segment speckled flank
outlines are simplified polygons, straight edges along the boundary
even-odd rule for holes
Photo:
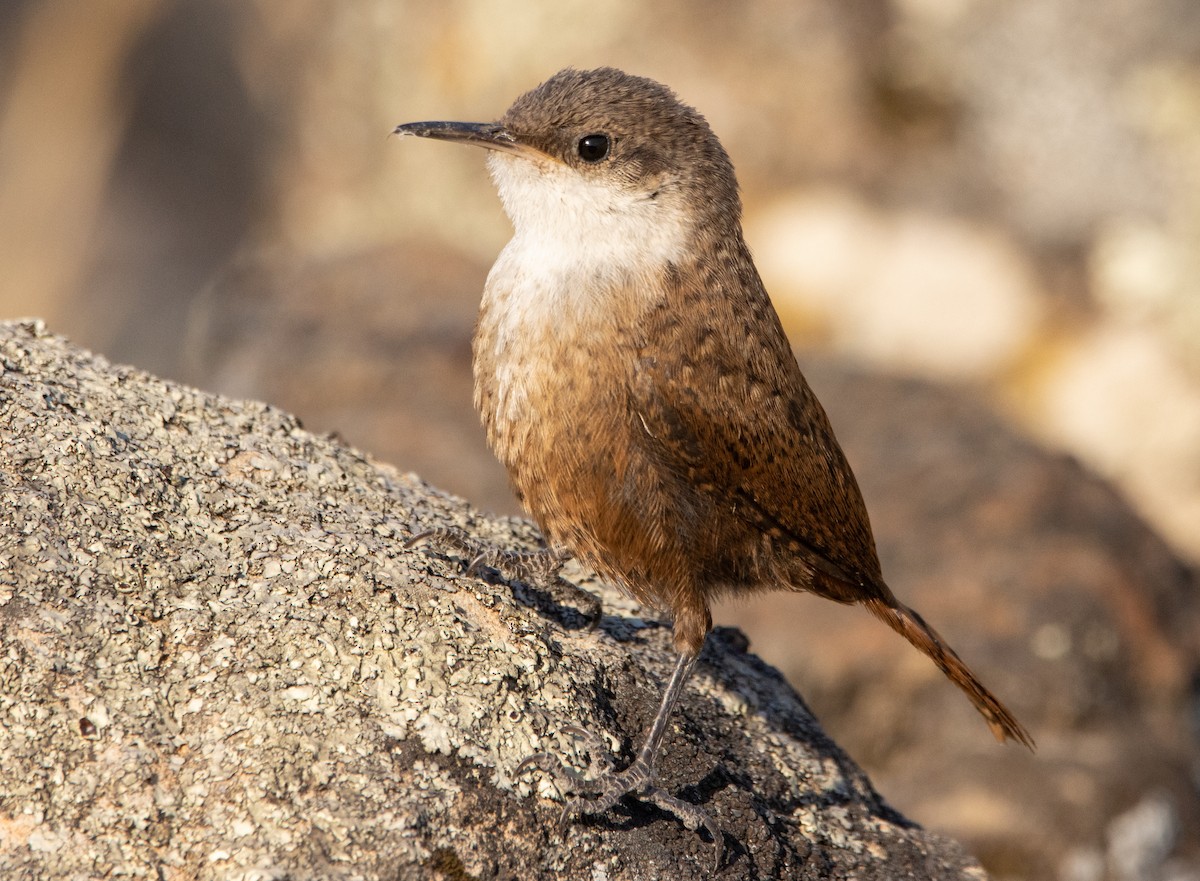
[[[151,879],[426,878],[451,865],[476,878],[593,879],[601,866],[610,878],[694,878],[712,862],[708,845],[674,823],[639,813],[635,836],[599,823],[558,830],[556,808],[527,797],[537,776],[513,780],[514,767],[535,748],[571,749],[566,724],[588,724],[620,750],[653,712],[655,693],[673,663],[670,633],[643,620],[636,605],[576,568],[569,576],[602,594],[608,615],[596,632],[525,590],[461,575],[457,564],[401,547],[415,524],[455,524],[494,544],[526,545],[536,536],[527,523],[484,520],[460,502],[300,427],[293,417],[262,404],[218,398],[108,364],[29,324],[1,324],[0,329],[0,777],[0,878],[26,879],[126,877]],[[758,660],[716,640],[682,704],[661,771],[666,786],[678,788],[710,774],[707,793],[733,836],[755,855],[738,855],[721,877],[981,878],[955,846],[897,820],[843,755],[825,739],[795,694]]]

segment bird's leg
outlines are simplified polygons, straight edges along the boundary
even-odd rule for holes
[[[426,542],[463,555],[467,559],[466,574],[477,576],[481,567],[489,567],[498,571],[507,578],[517,580],[546,589],[552,594],[580,606],[584,615],[593,626],[599,621],[602,609],[596,597],[561,577],[559,573],[564,563],[572,557],[565,549],[547,548],[529,551],[517,551],[500,548],[477,541],[458,527],[435,527],[416,534],[405,541],[404,548],[410,548]]]
[[[577,795],[565,804],[562,816],[564,820],[587,814],[598,814],[607,811],[626,795],[633,795],[674,816],[692,831],[704,827],[714,842],[718,867],[723,853],[723,836],[719,827],[706,810],[669,794],[655,784],[655,765],[676,703],[698,659],[698,653],[681,653],[644,742],[635,760],[621,772],[615,770],[598,737],[573,726],[564,730],[585,741],[591,758],[591,770],[601,769],[600,776],[590,779],[563,767],[560,760],[544,752],[531,756],[518,765],[517,774],[533,765],[549,773],[561,789]]]
[[[570,816],[592,813],[602,813],[610,808],[625,795],[639,792],[652,783],[654,775],[654,765],[664,739],[672,712],[684,685],[696,663],[697,657],[681,654],[663,694],[660,705],[638,755],[628,767],[619,772],[611,770],[604,775],[587,783],[579,792],[580,796],[567,803],[565,812]]]

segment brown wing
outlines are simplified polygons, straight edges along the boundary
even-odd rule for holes
[[[856,482],[822,407],[799,370],[773,308],[764,294],[741,304],[721,295],[703,298],[710,320],[698,324],[677,319],[686,303],[655,311],[643,327],[646,343],[634,370],[633,404],[661,466],[679,474],[681,482],[713,501],[722,530],[729,514],[737,527],[723,538],[734,553],[739,547],[765,547],[772,564],[764,575],[794,587],[808,589],[844,603],[862,599],[882,580],[867,514]]]
[[[1011,738],[1033,749],[1032,737],[919,614],[900,603],[883,581],[865,507],[854,477],[821,406],[799,370],[772,307],[764,294],[739,303],[714,297],[706,304],[714,318],[702,325],[676,320],[677,310],[659,310],[645,326],[647,344],[634,372],[633,403],[660,466],[677,473],[680,485],[711,501],[718,541],[732,554],[753,555],[760,548],[767,563],[750,568],[761,577],[802,589],[842,602],[859,602],[925,654],[967,695],[999,739]],[[718,572],[738,572],[737,561],[724,560],[713,567]]]

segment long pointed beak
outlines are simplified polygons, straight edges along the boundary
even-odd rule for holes
[[[441,121],[427,121],[402,124],[397,126],[393,133],[398,136],[413,136],[471,144],[493,150],[514,153],[523,153],[533,149],[516,140],[513,134],[498,123],[472,123]]]

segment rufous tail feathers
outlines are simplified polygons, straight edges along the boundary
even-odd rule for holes
[[[871,598],[863,603],[871,612],[934,661],[947,677],[963,691],[986,721],[997,740],[1014,739],[1032,751],[1036,748],[1032,737],[1010,712],[976,677],[961,659],[923,619],[918,613],[891,598],[891,602],[880,598]]]

